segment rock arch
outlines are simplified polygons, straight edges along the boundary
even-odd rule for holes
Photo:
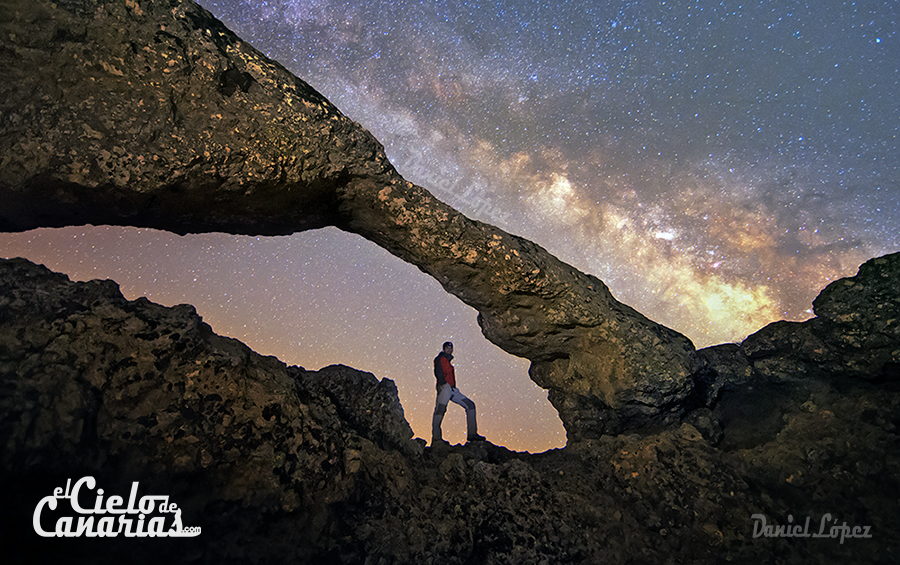
[[[530,377],[549,392],[572,441],[677,418],[698,392],[697,357],[691,341],[615,300],[603,282],[560,261],[537,244],[462,215],[422,188],[404,180],[389,162],[380,143],[303,81],[238,38],[209,13],[190,1],[125,2],[78,0],[56,3],[34,0],[0,3],[0,192],[0,230],[15,231],[68,225],[105,224],[158,228],[182,234],[212,231],[256,235],[281,235],[330,225],[362,235],[438,280],[446,290],[476,309],[483,335],[506,351],[531,360]]]

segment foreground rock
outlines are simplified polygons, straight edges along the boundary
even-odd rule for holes
[[[143,299],[125,301],[112,281],[77,283],[21,259],[0,262],[0,478],[6,486],[0,533],[5,562],[130,563],[760,563],[891,563],[900,556],[900,440],[900,388],[895,380],[805,376],[807,395],[791,394],[797,384],[763,379],[740,363],[724,374],[744,376],[718,387],[717,402],[698,421],[721,423],[721,440],[709,441],[695,425],[684,423],[646,435],[604,436],[538,455],[515,453],[486,442],[424,451],[409,430],[392,381],[336,365],[313,373],[254,353],[237,341],[215,335],[190,306],[162,307]],[[203,527],[198,538],[40,538],[32,530],[33,511],[40,500],[71,478],[93,475],[108,493],[127,494],[134,480],[149,494],[169,496],[183,508],[183,525]],[[757,515],[780,525],[809,523],[809,536],[824,531],[824,537],[765,537]],[[879,304],[860,302],[854,318],[864,330],[868,311],[882,313],[900,300],[896,293]],[[831,526],[869,527],[869,538],[831,538]],[[861,294],[870,285],[854,278]],[[861,273],[885,272],[865,266]]]
[[[714,416],[723,416],[723,408],[719,404],[720,395],[736,390],[745,390],[750,386],[781,391],[772,397],[774,401],[783,401],[789,395],[802,403],[824,387],[851,389],[862,386],[861,382],[892,386],[900,380],[900,252],[868,261],[861,266],[856,276],[835,281],[822,291],[813,304],[816,317],[804,322],[774,322],[749,337],[741,344],[726,344],[702,350],[698,353],[703,361],[700,380],[707,384],[703,401],[706,406],[717,407]]]
[[[425,190],[404,180],[389,163],[381,146],[368,132],[345,116],[309,86],[235,36],[206,11],[189,1],[0,1],[0,190],[0,231],[67,225],[109,224],[159,228],[179,233],[216,231],[240,234],[285,234],[330,225],[362,235],[436,278],[446,289],[477,310],[484,335],[506,351],[532,360],[531,378],[550,393],[572,440],[677,419],[693,389],[696,360],[691,341],[615,300],[603,282],[566,265],[535,244],[459,214]]]
[[[823,290],[813,304],[816,317],[804,323],[779,322],[768,326],[747,339],[742,345],[742,350],[752,362],[755,372],[768,379],[791,381],[821,375],[863,379],[875,381],[900,379],[900,302],[897,297],[900,290],[900,254],[894,254],[872,260],[862,265],[857,276],[836,281]]]
[[[330,505],[353,496],[358,475],[376,452],[379,466],[400,453],[422,451],[414,442],[392,382],[343,367],[331,367],[312,373],[254,353],[240,342],[215,335],[190,306],[162,307],[143,299],[127,302],[112,281],[73,284],[65,277],[21,260],[3,261],[0,277],[0,417],[3,472],[17,483],[36,474],[35,490],[56,488],[40,479],[64,479],[75,474],[95,475],[126,494],[132,480],[144,481],[150,492],[168,491],[196,521],[214,508],[212,529],[226,527],[241,545],[244,525],[228,523],[229,515],[246,507],[245,520],[289,512],[293,530],[286,542],[309,550],[320,535]],[[257,525],[245,532],[252,538],[259,534]],[[365,489],[379,487],[367,478]],[[31,519],[13,526],[30,527]]]

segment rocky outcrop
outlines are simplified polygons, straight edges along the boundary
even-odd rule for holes
[[[861,266],[856,276],[835,281],[825,288],[812,304],[816,317],[804,322],[774,322],[749,337],[740,345],[724,345],[698,351],[703,363],[701,373],[707,371],[713,373],[709,380],[713,383],[706,400],[708,405],[712,404],[723,386],[740,386],[751,381],[787,384],[801,384],[823,378],[844,379],[860,379],[875,382],[900,381],[900,252],[870,260]]]
[[[866,379],[807,379],[807,396],[784,395],[785,384],[746,375],[744,365],[736,366],[705,418],[716,415],[723,424],[722,441],[712,441],[688,422],[644,435],[603,436],[537,455],[517,453],[484,442],[433,450],[412,439],[392,382],[339,365],[312,372],[255,354],[237,341],[215,335],[190,306],[163,307],[142,299],[126,301],[111,280],[76,283],[24,260],[0,260],[0,478],[5,488],[0,534],[5,563],[499,563],[895,563],[900,547],[895,533],[900,527],[900,385],[891,379],[877,385]],[[37,502],[71,477],[96,476],[108,493],[126,493],[135,480],[149,493],[168,495],[182,506],[184,525],[203,527],[197,538],[38,538],[31,526]],[[754,514],[778,525],[806,524],[809,536],[825,530],[824,538],[765,537]],[[869,538],[832,538],[832,527],[869,528]],[[734,349],[722,349],[722,363]]]
[[[301,81],[245,44],[197,5],[178,1],[1,1],[0,8],[0,230],[93,223],[157,227],[180,233],[204,231],[279,235],[330,224],[363,235],[433,276],[449,291],[477,309],[484,334],[506,350],[533,360],[529,375],[549,391],[573,440],[566,449],[530,456],[485,443],[426,450],[411,435],[391,382],[338,365],[313,373],[252,352],[240,343],[213,334],[189,305],[165,309],[146,300],[126,301],[112,282],[76,283],[22,260],[0,262],[0,473],[6,491],[0,521],[0,546],[9,562],[397,563],[896,562],[900,551],[900,470],[896,255],[866,263],[856,278],[835,282],[817,299],[815,320],[771,325],[743,342],[695,352],[688,340],[615,301],[601,281],[567,266],[533,243],[464,217],[396,174],[376,140]],[[127,493],[132,481],[179,501],[187,524],[203,526],[203,535],[193,539],[39,539],[30,526],[36,502],[70,478],[91,474],[111,492]],[[756,537],[757,515],[781,526],[810,520],[812,533],[835,526],[870,527],[867,539]],[[644,435],[602,435],[639,427]]]
[[[127,302],[112,281],[77,283],[23,260],[0,261],[0,435],[3,473],[21,479],[38,471],[41,478],[79,473],[101,476],[107,483],[122,487],[127,476],[158,489],[170,489],[174,481],[184,511],[198,517],[212,509],[253,508],[251,520],[266,514],[289,513],[294,531],[290,538],[301,550],[315,546],[328,506],[353,497],[360,471],[375,464],[370,458],[377,453],[379,467],[402,453],[422,453],[403,414],[393,382],[337,365],[314,373],[258,355],[236,340],[215,335],[190,306],[163,307],[142,299]],[[382,486],[366,478],[366,490]],[[218,517],[213,526],[230,527]]]
[[[695,385],[696,356],[690,340],[616,301],[602,281],[566,265],[533,243],[463,216],[396,173],[376,140],[306,84],[238,38],[204,10],[189,1],[6,1],[0,4],[0,196],[0,229],[10,231],[46,226],[109,224],[159,228],[179,233],[214,231],[275,236],[330,225],[364,236],[437,279],[443,287],[477,310],[484,336],[508,352],[532,360],[531,378],[549,391],[572,440],[678,419]]]
[[[398,389],[391,379],[378,380],[374,375],[341,365],[332,365],[317,371],[307,371],[297,367],[289,367],[288,371],[305,393],[327,399],[334,405],[339,417],[361,436],[384,448],[393,448],[409,453],[421,452],[421,445],[412,441],[413,433],[399,402]]]
[[[813,304],[817,316],[804,322],[779,321],[768,325],[739,344],[725,344],[697,351],[702,362],[696,381],[705,383],[702,402],[706,407],[694,411],[686,418],[712,440],[728,449],[757,444],[761,439],[778,435],[790,427],[790,415],[798,410],[822,414],[829,421],[833,414],[819,409],[819,398],[831,398],[840,393],[868,395],[867,402],[839,399],[844,405],[857,404],[855,409],[871,418],[897,423],[896,416],[885,415],[874,407],[892,406],[894,390],[900,383],[900,286],[900,252],[865,262],[856,276],[835,281],[822,291]]]
[[[751,336],[742,344],[742,349],[753,363],[755,371],[770,379],[794,379],[806,374],[819,374],[875,380],[900,378],[900,300],[897,295],[900,284],[900,253],[874,259],[862,265],[856,277],[838,280],[826,287],[813,303],[815,318],[803,323],[780,322],[771,325]]]

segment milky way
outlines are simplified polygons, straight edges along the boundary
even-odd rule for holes
[[[837,277],[852,275],[863,260],[900,249],[900,177],[897,160],[900,125],[900,2],[562,2],[372,2],[203,0],[204,5],[244,39],[303,78],[381,140],[398,171],[464,213],[535,241],[562,259],[603,279],[618,299],[690,337],[698,347],[740,340],[773,320],[807,318],[816,292]],[[146,230],[101,227],[48,230],[0,236],[0,256],[25,256],[81,280],[99,277],[117,279],[129,299],[143,295],[163,304],[192,303],[216,331],[242,340],[256,350],[308,368],[339,362],[396,380],[407,416],[418,436],[427,438],[434,399],[430,362],[445,339],[455,340],[460,388],[478,404],[481,430],[493,442],[531,451],[564,445],[565,433],[544,392],[529,381],[526,361],[509,356],[482,338],[472,310],[441,290],[436,282],[361,238],[329,229],[282,238],[247,238],[213,234],[182,237]],[[445,422],[445,438],[459,442],[464,434],[463,411],[451,409]]]

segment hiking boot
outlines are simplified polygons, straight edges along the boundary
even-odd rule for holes
[[[467,437],[467,441],[469,442],[480,441],[486,441],[486,438],[483,436],[478,434],[474,434]]]
[[[433,448],[440,448],[449,447],[450,445],[448,441],[441,439],[432,439],[431,446]]]

